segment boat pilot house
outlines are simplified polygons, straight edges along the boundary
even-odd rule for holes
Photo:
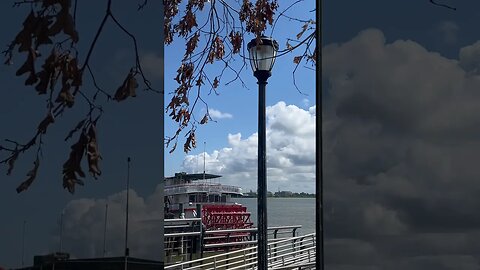
[[[248,228],[252,226],[250,219],[250,214],[245,207],[231,200],[233,197],[242,197],[242,189],[235,186],[220,184],[218,180],[221,176],[212,174],[198,174],[176,173],[174,177],[165,177],[165,218],[184,218],[201,217],[206,229],[219,229]]]

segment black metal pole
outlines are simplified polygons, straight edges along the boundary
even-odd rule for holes
[[[127,159],[127,173],[126,192],[126,212],[125,231],[125,262],[124,269],[127,270],[128,266],[128,264],[127,259],[129,255],[128,240],[128,235],[129,215],[129,191],[130,171],[130,164],[131,160],[129,156]]]
[[[59,252],[62,252],[63,250],[63,221],[64,211],[62,210],[60,222],[60,235],[59,248]]]
[[[108,212],[108,203],[106,203],[105,207],[104,224],[104,229],[103,246],[103,257],[105,257],[106,253],[106,238],[107,228]]]
[[[265,104],[266,80],[258,79],[259,91],[258,123],[258,188],[257,192],[258,214],[258,266],[257,270],[268,270],[267,237],[267,187],[266,164],[266,134],[265,111],[266,107]]]
[[[26,222],[24,219],[23,223],[22,236],[22,251],[21,262],[21,266],[24,267],[24,263],[25,247],[25,234]]]
[[[316,77],[316,83],[317,87],[316,96],[316,151],[316,180],[317,178],[316,187],[316,204],[318,208],[316,212],[316,231],[317,235],[316,248],[316,252],[317,256],[316,261],[316,269],[323,270],[325,266],[324,255],[324,238],[325,234],[324,227],[324,206],[323,159],[323,115],[322,96],[323,92],[322,77],[322,9],[323,0],[319,0],[316,9],[316,15],[317,19],[316,28],[316,68],[317,72]]]

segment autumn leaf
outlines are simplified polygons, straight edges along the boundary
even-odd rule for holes
[[[44,134],[45,134],[49,125],[49,124],[54,123],[54,117],[52,113],[53,112],[49,112],[47,116],[43,119],[37,128],[38,132]]]
[[[69,172],[65,174],[64,173],[63,182],[63,187],[67,189],[71,194],[74,194],[75,190],[75,185],[77,184],[83,186],[84,186],[84,182],[76,177],[76,176],[73,172]]]
[[[196,32],[188,41],[186,44],[186,52],[184,56],[184,60],[185,59],[193,53],[197,46],[199,39],[200,36],[198,32]]]
[[[94,124],[92,124],[89,129],[88,134],[87,154],[87,158],[89,167],[89,171],[94,178],[97,179],[97,176],[101,175],[101,172],[99,168],[99,164],[98,163],[101,158],[101,156],[98,150],[97,137],[96,132],[96,128]]]
[[[75,29],[74,21],[72,15],[67,12],[65,12],[63,24],[63,32],[71,37],[72,41],[76,44],[79,40],[78,32]]]
[[[200,122],[200,124],[206,124],[208,121],[208,113],[206,113]]]
[[[35,73],[34,64],[35,58],[36,56],[34,51],[31,47],[30,49],[27,58],[26,62],[17,70],[16,75],[16,76],[20,76],[28,72]]]
[[[7,175],[10,175],[12,173],[14,166],[15,162],[18,158],[19,154],[19,152],[16,148],[14,151],[14,153],[8,160],[8,166],[9,166],[7,171]]]
[[[293,62],[298,65],[302,59],[302,56],[296,56],[295,58],[294,56]]]
[[[184,152],[187,153],[191,150],[191,149],[196,147],[196,143],[195,132],[191,130],[191,131],[188,132],[186,136],[188,136],[185,143],[184,144]]]
[[[177,142],[175,142],[171,149],[169,151],[170,154],[174,152],[176,148],[177,144]]]
[[[305,23],[302,27],[302,28],[301,32],[298,33],[296,37],[298,39],[300,39],[303,34],[304,34],[308,27],[309,23],[308,21],[307,23]]]
[[[202,86],[200,85],[204,84],[202,76],[199,76],[197,80],[196,81],[196,86]]]
[[[186,37],[192,30],[192,28],[198,26],[196,21],[196,17],[194,13],[190,8],[186,12],[185,16],[182,17],[177,25],[174,26],[174,29],[178,32],[179,36],[181,36]]]
[[[50,16],[46,15],[48,16],[39,17],[37,21],[37,24],[35,28],[33,33],[36,38],[35,41],[35,49],[38,49],[40,45],[47,44],[51,44],[53,43],[51,39],[49,37],[49,28],[48,28],[52,21],[53,16]]]
[[[24,191],[29,188],[29,187],[35,179],[36,177],[39,166],[39,160],[38,155],[34,163],[34,167],[27,173],[28,178],[23,182],[16,188],[17,193]]]
[[[37,23],[37,18],[35,14],[32,10],[26,18],[24,22],[23,23],[24,28],[18,33],[14,40],[15,44],[19,44],[20,45],[18,50],[19,52],[28,51],[31,49],[32,45],[32,32],[34,28]]]
[[[45,94],[47,91],[49,85],[52,81],[52,78],[55,78],[56,66],[60,64],[59,59],[60,57],[55,49],[52,49],[52,50],[48,58],[47,58],[42,66],[43,70],[42,70],[36,74],[37,76],[40,80],[38,84],[37,84],[35,88],[39,95],[40,94]]]
[[[293,46],[288,42],[288,39],[286,43],[287,50],[292,51],[293,50]]]
[[[215,39],[214,45],[215,51],[215,58],[220,60],[221,59],[223,58],[225,54],[225,50],[223,40],[219,37],[221,36],[217,36]]]
[[[140,85],[137,82],[135,77],[133,76],[131,76],[128,81],[129,96],[130,95],[132,97],[136,97],[136,91],[135,93],[136,88]]]
[[[65,187],[72,183],[76,183],[76,181],[71,180],[76,178],[76,173],[81,177],[85,177],[85,173],[83,171],[81,167],[81,161],[85,151],[86,145],[88,141],[87,135],[84,130],[81,134],[77,142],[71,146],[71,151],[68,160],[64,163],[63,167],[64,181],[64,187]]]
[[[16,75],[16,76],[20,76],[28,72],[30,73],[29,76],[25,82],[25,85],[31,85],[35,83],[38,79],[38,78],[35,72],[35,61],[37,56],[37,52],[32,48],[30,48],[27,58],[26,62],[17,70]]]
[[[70,108],[73,106],[74,102],[74,97],[72,93],[70,91],[71,85],[68,83],[66,83],[62,88],[58,95],[56,100],[55,101],[55,102],[64,104],[68,107]]]
[[[239,32],[238,31],[234,33],[232,30],[229,35],[231,44],[232,44],[233,49],[232,53],[235,54],[235,53],[239,53],[242,45],[243,39],[242,34]]]
[[[117,90],[114,96],[114,100],[118,101],[119,102],[124,100],[128,97],[130,96],[135,97],[136,95],[135,90],[138,86],[138,84],[134,76],[134,74],[133,70],[131,70],[122,84]]]

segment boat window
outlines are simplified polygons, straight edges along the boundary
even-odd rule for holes
[[[196,202],[195,197],[197,196],[193,195],[189,195],[189,202],[193,202],[191,203]]]

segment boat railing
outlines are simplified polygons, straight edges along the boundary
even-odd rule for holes
[[[268,269],[306,269],[302,267],[314,267],[316,258],[316,234],[312,233],[306,235],[286,238],[281,240],[274,241],[274,239],[269,239],[267,246]],[[257,265],[257,245],[255,240],[251,246],[233,251],[204,257],[198,259],[167,265],[163,269],[180,269],[184,270],[203,269],[256,269]]]
[[[218,251],[229,252],[232,250],[253,246],[257,244],[257,228],[232,229],[214,230],[202,231],[202,227],[197,225],[202,221],[200,218],[188,218],[184,219],[165,219],[165,257],[167,263],[190,260],[201,257],[205,254]],[[274,244],[284,240],[297,236],[297,230],[303,226],[299,225],[292,225],[290,226],[276,226],[268,227],[267,230],[269,241]]]
[[[203,249],[224,248],[227,252],[232,248],[236,248],[256,243],[258,229],[256,227],[252,228],[234,229],[213,230],[205,231],[203,235],[203,240],[210,240],[215,239],[220,243],[207,244],[203,244]],[[276,226],[267,228],[267,235],[270,240],[275,241],[282,240],[291,237],[297,237],[297,230],[303,226],[301,225],[291,225],[289,226]],[[242,238],[247,239],[244,241],[238,241],[238,236],[243,236]]]
[[[164,191],[166,196],[171,195],[178,194],[193,193],[197,192],[216,193],[229,193],[242,194],[242,189],[239,187],[219,184],[207,183],[186,183],[184,184],[174,185],[170,186],[166,186]]]
[[[194,254],[201,254],[203,237],[202,222],[202,218],[183,218],[179,219],[164,219],[164,238],[165,256],[167,263],[169,262],[181,260],[193,259]]]

